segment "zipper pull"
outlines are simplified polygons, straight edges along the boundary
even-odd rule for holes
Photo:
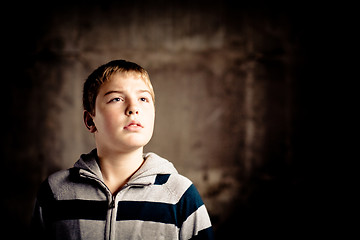
[[[112,199],[109,206],[109,209],[115,208],[115,196],[112,196]]]

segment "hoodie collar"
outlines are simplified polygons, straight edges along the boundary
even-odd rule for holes
[[[172,163],[154,153],[146,153],[142,156],[144,156],[145,161],[141,168],[135,172],[126,185],[131,186],[144,186],[154,184],[156,176],[159,174],[168,174],[177,173],[177,172]],[[74,168],[79,169],[79,173],[81,177],[92,178],[103,182],[103,178],[98,162],[97,150],[95,149],[90,152],[86,154],[81,155],[80,159],[75,163]]]

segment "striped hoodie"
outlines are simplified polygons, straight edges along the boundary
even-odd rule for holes
[[[35,239],[84,239],[88,240],[131,239],[214,239],[210,220],[204,204],[197,190],[190,180],[178,173],[172,163],[153,153],[144,154],[145,161],[141,168],[132,176],[128,182],[116,195],[112,195],[110,191],[104,183],[97,160],[97,153],[95,149],[89,153],[82,155],[72,168],[55,173],[48,177],[41,185],[36,202],[32,223],[32,228]]]

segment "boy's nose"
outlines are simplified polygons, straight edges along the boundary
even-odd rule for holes
[[[126,111],[126,115],[131,116],[129,115],[135,114],[135,115],[139,114],[139,112],[137,108],[135,107],[129,107]]]

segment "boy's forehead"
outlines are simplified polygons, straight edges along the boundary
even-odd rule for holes
[[[122,88],[135,87],[149,89],[149,88],[142,77],[141,74],[134,72],[128,72],[126,73],[118,72],[111,75],[108,80],[104,82],[100,88],[100,92],[102,89],[109,88]]]

